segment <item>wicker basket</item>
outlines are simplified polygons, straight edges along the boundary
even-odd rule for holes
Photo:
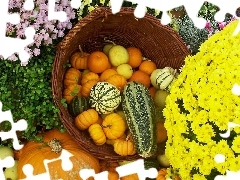
[[[88,152],[100,159],[104,159],[109,161],[128,160],[134,160],[139,157],[138,155],[123,157],[116,154],[111,145],[98,146],[94,144],[87,131],[80,131],[74,126],[73,119],[66,108],[61,103],[63,88],[63,80],[65,72],[67,68],[66,64],[68,63],[71,55],[78,50],[80,44],[83,50],[90,53],[96,50],[102,50],[104,45],[104,38],[106,38],[126,47],[134,46],[140,48],[144,56],[149,58],[157,64],[158,68],[162,68],[168,66],[179,69],[178,68],[183,65],[184,59],[189,53],[189,51],[186,46],[177,33],[167,26],[163,26],[158,19],[148,14],[147,13],[143,19],[136,19],[134,15],[134,9],[130,8],[122,8],[119,13],[113,15],[110,8],[99,7],[97,8],[85,17],[74,27],[69,32],[58,46],[52,72],[52,85],[54,102],[60,110],[59,115],[64,126],[74,139]]]

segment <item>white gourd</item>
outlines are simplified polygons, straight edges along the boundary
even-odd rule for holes
[[[177,70],[170,67],[166,67],[162,69],[161,68],[161,72],[160,70],[156,75],[156,83],[159,88],[159,89],[169,91],[169,90],[174,79],[176,78],[177,74]]]

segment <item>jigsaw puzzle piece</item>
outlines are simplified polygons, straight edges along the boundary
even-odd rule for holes
[[[193,1],[189,0],[185,0],[184,5],[186,11],[188,15],[194,23],[197,28],[202,29],[205,27],[207,22],[206,19],[202,18],[203,17],[198,17],[199,10],[200,10],[204,3],[204,1],[194,1],[194,5],[193,6]]]
[[[77,9],[81,7],[81,1],[79,0],[71,0],[71,6],[72,8]]]
[[[2,140],[11,139],[12,137],[13,141],[13,146],[15,150],[20,150],[23,146],[24,145],[20,145],[18,139],[16,132],[17,131],[22,131],[27,129],[27,124],[26,120],[22,119],[15,123],[13,120],[13,118],[10,110],[3,112],[2,111],[2,102],[0,102],[0,119],[0,123],[5,121],[9,121],[11,124],[11,130],[10,130],[7,132],[0,132],[0,137]]]
[[[33,10],[34,8],[34,4],[33,0],[25,0],[24,7],[25,10]]]
[[[48,3],[48,19],[49,21],[54,20],[60,20],[58,21],[63,22],[67,20],[67,13],[63,11],[56,12],[55,9],[55,0],[49,0]]]
[[[233,86],[232,91],[233,94],[239,96],[240,96],[240,84],[239,86],[236,82]]]
[[[28,164],[24,165],[22,169],[23,171],[26,176],[26,178],[24,179],[19,179],[22,180],[51,180],[50,177],[49,173],[48,171],[42,174],[34,175],[33,176],[33,171],[34,169],[32,165]]]
[[[113,15],[114,14],[115,14],[119,12],[122,6],[124,0],[110,0],[111,7]]]
[[[5,180],[5,176],[4,173],[3,168],[8,168],[13,167],[15,162],[14,163],[14,158],[10,156],[7,157],[3,159],[0,159],[0,178],[1,180]]]
[[[23,172],[26,176],[26,178],[21,180],[50,180],[51,175],[49,169],[49,164],[51,164],[53,162],[61,160],[61,166],[64,171],[70,171],[73,167],[73,165],[70,159],[73,155],[71,153],[64,149],[62,149],[61,154],[58,158],[50,159],[51,160],[47,159],[46,158],[43,162],[44,166],[46,172],[37,175],[33,175],[34,169],[32,165],[31,164],[27,164],[23,166]],[[60,178],[59,180],[61,180]]]
[[[228,172],[227,170],[226,175],[218,175],[213,179],[216,180],[236,180],[240,179],[240,171],[235,172],[229,171]]]
[[[1,55],[6,59],[10,56],[15,53],[19,54],[20,59],[23,63],[28,61],[30,57],[30,55],[23,49],[28,45],[34,42],[33,36],[34,38],[35,31],[33,27],[30,27],[26,28],[25,33],[26,39],[14,38],[10,37],[6,37],[6,32],[7,22],[9,22],[13,24],[16,24],[20,22],[20,18],[19,14],[13,13],[15,14],[9,14],[8,11],[8,0],[1,0],[0,3],[0,18],[1,16],[0,23],[0,42],[5,42],[0,44],[0,55]],[[29,4],[29,0],[28,1],[28,5]]]
[[[5,37],[7,24],[5,23],[10,22],[13,24],[16,24],[20,22],[20,17],[19,15],[15,13],[13,14],[9,14],[8,11],[8,1],[10,0],[1,0],[0,11],[0,18],[1,16],[0,25],[0,38],[3,37]],[[3,42],[2,40],[1,42]]]

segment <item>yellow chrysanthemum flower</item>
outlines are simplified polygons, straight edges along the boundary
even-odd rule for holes
[[[236,170],[238,157],[238,153],[240,153],[240,128],[231,129],[230,138],[224,139],[219,135],[225,133],[228,129],[228,122],[231,122],[240,124],[240,113],[239,109],[240,103],[240,98],[232,93],[232,88],[235,83],[240,84],[240,63],[239,59],[240,55],[240,32],[236,37],[232,35],[240,20],[235,20],[220,31],[212,36],[200,46],[200,52],[193,56],[186,56],[184,66],[180,69],[180,73],[178,77],[171,87],[170,94],[167,98],[166,103],[166,107],[163,112],[166,119],[165,126],[171,139],[167,143],[165,152],[174,170],[178,171],[181,178],[185,180],[192,179],[212,179],[212,173],[218,173],[223,174],[228,170]],[[221,154],[226,157],[224,162],[218,163],[213,159],[217,154]]]

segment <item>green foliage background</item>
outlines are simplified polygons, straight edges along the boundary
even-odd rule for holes
[[[1,69],[0,74],[0,100],[3,104],[3,111],[10,110],[12,111],[14,121],[18,120],[23,119],[27,120],[28,124],[28,129],[19,136],[28,140],[35,139],[37,133],[41,132],[47,129],[50,129],[54,127],[64,130],[64,128],[59,119],[58,114],[58,110],[55,106],[52,100],[51,78],[52,68],[53,63],[56,50],[54,46],[49,46],[47,47],[42,47],[41,54],[37,57],[32,58],[27,66],[21,66],[19,61],[0,60],[0,65]],[[11,124],[6,121],[0,125],[0,129],[8,130],[11,128]]]

